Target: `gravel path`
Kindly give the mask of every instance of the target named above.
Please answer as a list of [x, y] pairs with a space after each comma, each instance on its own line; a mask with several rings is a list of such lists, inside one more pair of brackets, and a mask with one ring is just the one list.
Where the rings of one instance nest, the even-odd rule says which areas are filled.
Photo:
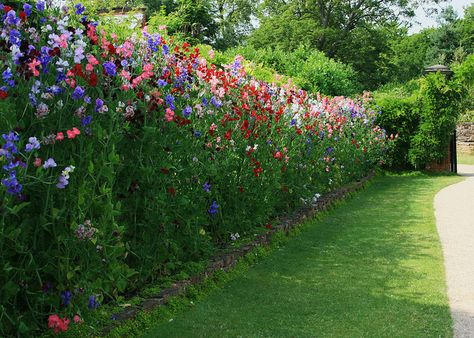
[[458, 165], [458, 171], [462, 176], [466, 176], [466, 180], [446, 188], [439, 192], [435, 198], [435, 206], [436, 222], [442, 245], [445, 263], [449, 301], [454, 324], [454, 338], [474, 337], [474, 165]]

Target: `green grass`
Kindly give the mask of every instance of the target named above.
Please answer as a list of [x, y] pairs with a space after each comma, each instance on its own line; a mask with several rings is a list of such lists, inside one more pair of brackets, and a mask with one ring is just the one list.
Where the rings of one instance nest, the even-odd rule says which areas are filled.
[[457, 161], [459, 164], [463, 164], [474, 165], [474, 154], [457, 153]]
[[188, 310], [182, 311], [172, 320], [155, 318], [157, 325], [147, 333], [147, 337], [452, 337], [451, 322], [446, 292], [442, 255], [434, 219], [433, 196], [442, 188], [461, 179], [454, 176], [428, 176], [417, 174], [413, 175], [378, 177], [372, 185], [320, 218], [308, 222], [302, 230], [284, 246], [211, 293]]

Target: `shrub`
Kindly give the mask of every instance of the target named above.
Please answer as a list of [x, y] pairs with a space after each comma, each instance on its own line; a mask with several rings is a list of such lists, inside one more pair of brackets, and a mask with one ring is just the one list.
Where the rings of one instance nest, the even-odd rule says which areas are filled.
[[305, 202], [310, 203], [318, 195], [364, 175], [384, 160], [388, 145], [384, 131], [375, 125], [375, 113], [365, 106], [365, 99], [314, 97], [297, 87], [272, 85], [247, 76], [239, 56], [223, 69], [208, 62], [186, 43], [173, 45], [167, 37], [147, 33], [121, 41], [100, 30], [79, 5], [67, 14], [44, 10], [40, 0], [36, 6], [0, 7], [6, 13], [1, 26], [0, 55], [3, 64], [0, 92], [2, 185], [0, 192], [0, 335], [32, 335], [45, 328], [49, 314], [49, 328], [65, 331], [75, 314], [86, 320], [100, 304], [157, 277], [169, 275], [192, 261], [197, 261], [230, 240], [231, 234], [246, 232], [265, 223], [269, 217]]
[[293, 51], [284, 51], [280, 49], [255, 49], [251, 46], [245, 46], [233, 49], [227, 52], [227, 54], [240, 54], [258, 64], [274, 69], [281, 74], [292, 77], [296, 84], [306, 90], [314, 92], [320, 92], [326, 95], [334, 96], [343, 95], [352, 95], [360, 91], [359, 85], [356, 79], [356, 73], [350, 66], [329, 58], [321, 52], [316, 50], [312, 50], [302, 46]]
[[431, 162], [441, 160], [446, 156], [451, 134], [454, 130], [459, 113], [461, 103], [464, 92], [458, 80], [447, 80], [442, 74], [431, 74], [417, 80], [412, 81], [404, 86], [390, 88], [385, 92], [376, 92], [374, 96], [377, 107], [382, 113], [378, 119], [378, 123], [385, 128], [388, 134], [399, 134], [392, 153], [393, 165], [398, 168], [423, 168]]

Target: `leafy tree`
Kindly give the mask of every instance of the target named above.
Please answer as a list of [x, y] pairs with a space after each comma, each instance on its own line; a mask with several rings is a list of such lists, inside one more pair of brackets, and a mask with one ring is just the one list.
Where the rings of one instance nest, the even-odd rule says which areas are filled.
[[213, 0], [211, 3], [211, 8], [218, 30], [214, 46], [219, 49], [223, 50], [227, 48], [235, 46], [242, 42], [243, 37], [249, 35], [252, 29], [252, 15], [256, 9], [256, 1], [246, 0]]
[[[301, 44], [322, 51], [328, 56], [349, 64], [359, 73], [359, 81], [363, 83], [366, 89], [373, 89], [381, 84], [391, 80], [391, 70], [392, 40], [398, 40], [397, 36], [406, 36], [407, 19], [414, 16], [414, 9], [422, 3], [429, 4], [437, 1], [393, 0], [386, 1], [370, 0], [351, 0], [347, 1], [333, 0], [264, 0], [262, 7], [259, 28], [254, 31], [247, 41], [258, 48], [267, 47], [280, 48], [286, 50], [294, 50]], [[419, 73], [415, 65], [411, 73]]]
[[194, 43], [212, 43], [217, 33], [217, 26], [214, 21], [211, 14], [211, 3], [207, 0], [178, 0], [176, 3], [176, 9], [167, 15], [166, 10], [163, 6], [162, 10], [149, 19], [149, 25], [157, 27], [161, 25], [167, 25], [168, 33], [172, 35], [183, 35], [189, 40]]

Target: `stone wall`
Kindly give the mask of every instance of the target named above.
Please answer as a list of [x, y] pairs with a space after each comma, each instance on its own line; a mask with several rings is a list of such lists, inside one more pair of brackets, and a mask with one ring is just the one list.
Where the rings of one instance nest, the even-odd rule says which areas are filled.
[[474, 122], [465, 122], [467, 123], [462, 123], [457, 126], [457, 151], [461, 153], [469, 153], [474, 154]]

